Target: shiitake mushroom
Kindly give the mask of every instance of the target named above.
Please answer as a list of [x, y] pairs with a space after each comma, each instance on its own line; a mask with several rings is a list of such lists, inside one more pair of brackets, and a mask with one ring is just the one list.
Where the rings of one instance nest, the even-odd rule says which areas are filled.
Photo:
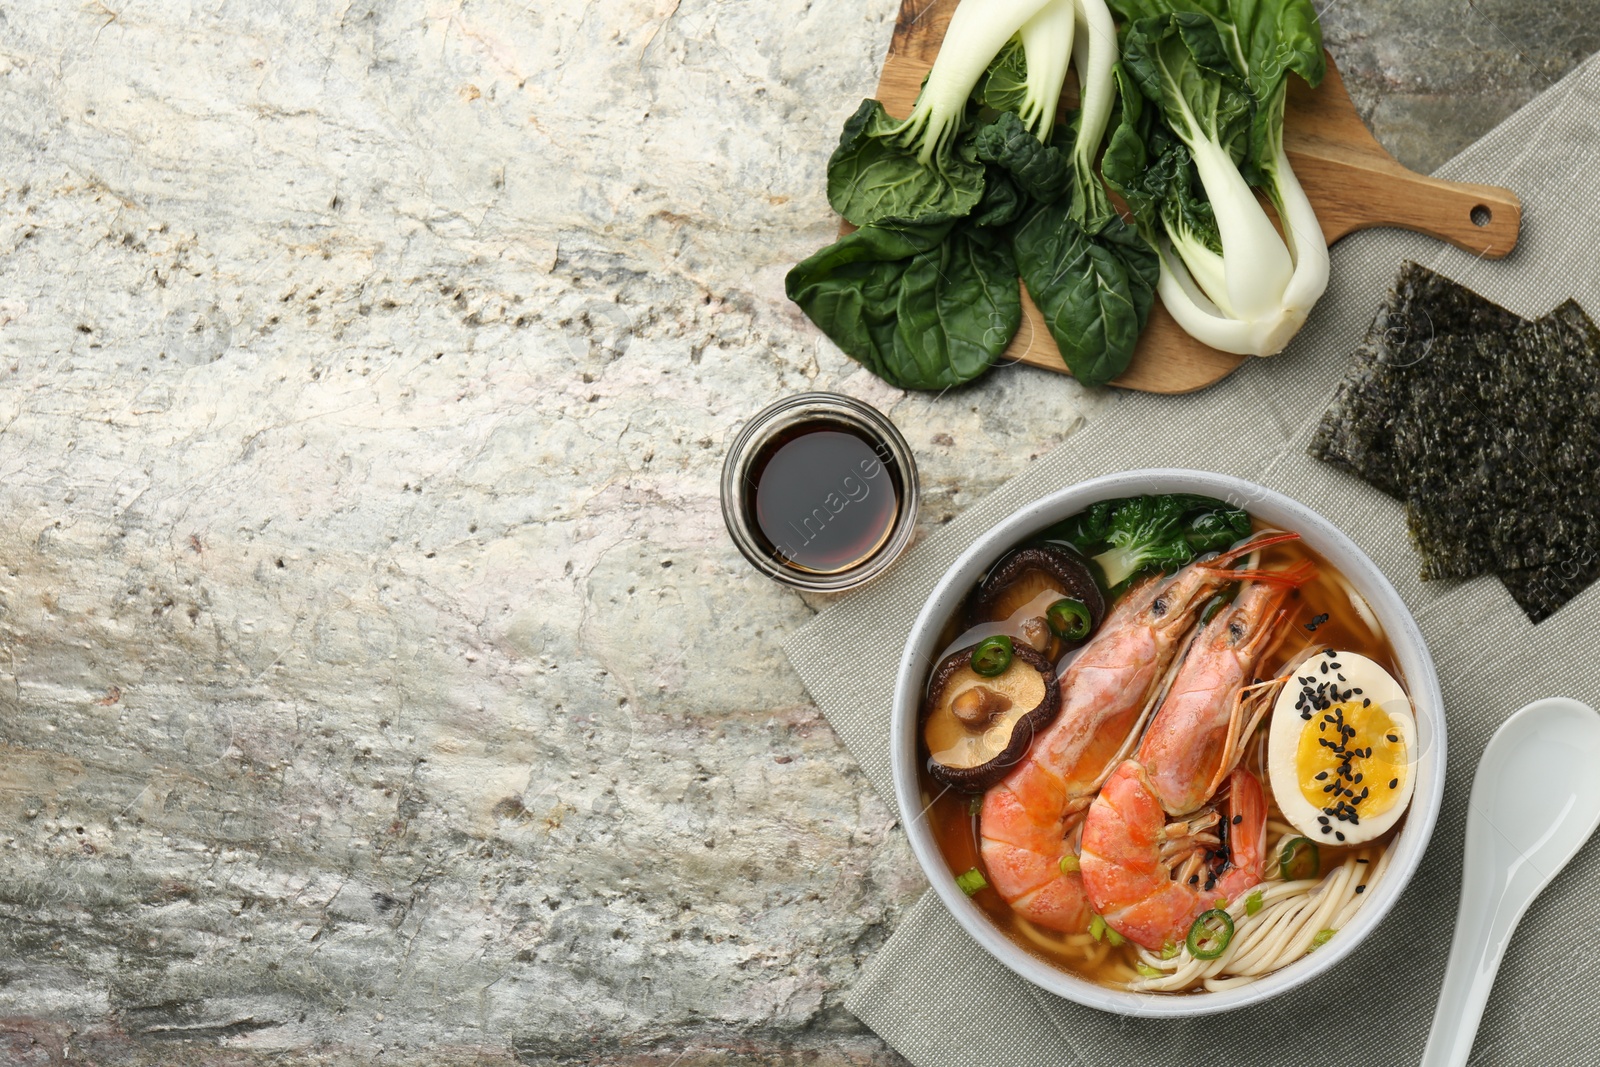
[[1091, 622], [1083, 636], [1065, 636], [1061, 626], [1052, 627], [1047, 604], [1038, 615], [1020, 620], [1016, 637], [1053, 661], [1086, 641], [1100, 625], [1105, 613], [1104, 597], [1088, 565], [1077, 554], [1065, 548], [1048, 545], [1022, 547], [1006, 556], [989, 571], [968, 603], [968, 626], [1008, 620], [1044, 593], [1053, 592], [1063, 598], [1079, 602], [1086, 608]]
[[964, 791], [979, 792], [997, 781], [1024, 756], [1035, 735], [1051, 723], [1060, 710], [1060, 692], [1053, 662], [1025, 643], [1016, 642], [1010, 663], [999, 675], [983, 676], [972, 668], [973, 645], [949, 654], [932, 673], [922, 713], [922, 736], [929, 755], [929, 773], [938, 781]]

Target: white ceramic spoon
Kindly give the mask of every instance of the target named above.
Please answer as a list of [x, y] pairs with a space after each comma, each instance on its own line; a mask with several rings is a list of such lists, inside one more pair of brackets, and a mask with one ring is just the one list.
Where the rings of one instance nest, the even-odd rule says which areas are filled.
[[1523, 708], [1506, 721], [1491, 739], [1478, 766], [1470, 797], [1461, 895], [1456, 928], [1442, 989], [1421, 1067], [1461, 1067], [1466, 1064], [1497, 969], [1525, 910], [1589, 837], [1600, 820], [1600, 714], [1577, 700], [1547, 697]]

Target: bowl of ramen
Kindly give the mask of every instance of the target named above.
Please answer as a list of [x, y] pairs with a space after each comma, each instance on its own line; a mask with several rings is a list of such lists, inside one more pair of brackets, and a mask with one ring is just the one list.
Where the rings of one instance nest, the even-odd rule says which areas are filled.
[[1424, 640], [1395, 590], [1374, 564], [1333, 524], [1291, 498], [1240, 479], [1206, 471], [1131, 471], [1070, 486], [1020, 509], [974, 542], [933, 589], [912, 628], [898, 671], [891, 732], [895, 792], [913, 850], [934, 888], [966, 931], [1007, 967], [1046, 990], [1091, 1007], [1136, 1016], [1189, 1016], [1224, 1011], [1269, 998], [1334, 967], [1378, 926], [1412, 878], [1434, 828], [1442, 796], [1446, 736], [1438, 683]]

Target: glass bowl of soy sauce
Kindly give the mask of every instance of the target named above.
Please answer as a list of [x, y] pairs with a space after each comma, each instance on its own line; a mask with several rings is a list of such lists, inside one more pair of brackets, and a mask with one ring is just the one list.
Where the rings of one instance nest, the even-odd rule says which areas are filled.
[[860, 586], [888, 569], [911, 539], [920, 499], [914, 459], [903, 437], [887, 417], [869, 405], [842, 395], [818, 392], [795, 395], [771, 405], [749, 420], [736, 436], [725, 460], [721, 483], [722, 512], [731, 537], [749, 562], [768, 577], [799, 588], [818, 591], [841, 591]]

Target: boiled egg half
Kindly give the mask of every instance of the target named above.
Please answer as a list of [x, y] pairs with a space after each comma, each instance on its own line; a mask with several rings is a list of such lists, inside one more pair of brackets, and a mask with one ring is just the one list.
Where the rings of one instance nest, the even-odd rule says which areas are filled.
[[1326, 649], [1298, 663], [1274, 705], [1268, 744], [1268, 771], [1275, 799], [1286, 820], [1311, 840], [1333, 846], [1357, 845], [1375, 839], [1391, 829], [1405, 811], [1413, 791], [1417, 744], [1415, 719], [1409, 698], [1397, 680], [1372, 659], [1349, 651]]

